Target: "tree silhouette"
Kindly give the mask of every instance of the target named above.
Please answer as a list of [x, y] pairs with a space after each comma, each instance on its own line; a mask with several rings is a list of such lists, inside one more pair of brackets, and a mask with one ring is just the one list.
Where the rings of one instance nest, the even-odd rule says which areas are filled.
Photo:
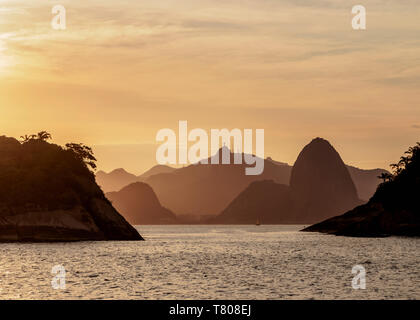
[[[64, 149], [70, 151], [75, 155], [77, 159], [81, 160], [87, 166], [94, 170], [97, 168], [96, 163], [94, 163], [98, 160], [94, 157], [92, 149], [82, 143], [67, 143]], [[35, 134], [20, 136], [21, 144], [24, 144], [30, 141], [40, 141], [45, 142], [48, 140], [52, 139], [51, 134], [46, 131], [41, 131]]]
[[69, 143], [65, 145], [67, 150], [71, 151], [75, 154], [77, 158], [83, 161], [86, 165], [87, 166], [94, 170], [97, 168], [96, 163], [94, 163], [98, 160], [94, 157], [92, 149], [82, 143]]
[[46, 141], [52, 139], [52, 138], [51, 134], [46, 131], [41, 131], [36, 134], [32, 134], [28, 135], [20, 136], [21, 142], [23, 144], [33, 140], [37, 140], [45, 142]]
[[380, 173], [382, 174], [378, 176], [379, 179], [383, 179], [383, 181], [384, 183], [388, 181], [391, 181], [393, 177], [393, 175], [389, 173]]
[[35, 135], [23, 135], [25, 136], [20, 136], [21, 142], [22, 144], [27, 142], [35, 138], [37, 136]]
[[45, 141], [51, 139], [52, 139], [52, 138], [51, 134], [45, 131], [43, 131], [39, 132], [36, 136], [36, 139], [43, 141]]
[[416, 142], [418, 143], [414, 146], [409, 148], [404, 154], [408, 155], [406, 156], [401, 156], [399, 162], [390, 165], [393, 170], [394, 174], [394, 176], [398, 176], [402, 172], [413, 162], [413, 159], [420, 156], [420, 142]]

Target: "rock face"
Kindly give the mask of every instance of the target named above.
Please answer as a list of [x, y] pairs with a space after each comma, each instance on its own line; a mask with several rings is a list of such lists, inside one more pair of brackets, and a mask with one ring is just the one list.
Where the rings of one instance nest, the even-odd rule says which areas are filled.
[[112, 206], [96, 183], [95, 178], [83, 161], [71, 150], [64, 149], [58, 145], [50, 144], [42, 140], [31, 140], [22, 144], [13, 138], [0, 137], [0, 241], [69, 241], [92, 240], [143, 240], [139, 234]]
[[394, 210], [385, 208], [383, 204], [379, 202], [368, 202], [370, 203], [355, 208], [341, 216], [331, 218], [327, 220], [309, 227], [303, 230], [304, 231], [325, 233], [345, 236], [362, 237], [381, 237], [393, 235], [398, 236], [420, 236], [420, 216], [418, 212], [406, 210]]
[[274, 181], [265, 181], [253, 182], [216, 217], [209, 220], [209, 223], [228, 223], [245, 224], [259, 222], [265, 224], [304, 224], [313, 223], [333, 216], [355, 207], [361, 203], [357, 196], [357, 192], [346, 166], [339, 155], [329, 142], [323, 139], [317, 138], [305, 147], [300, 154], [292, 170], [290, 181], [290, 186], [279, 184]]
[[394, 235], [415, 236], [420, 236], [420, 203], [419, 199], [420, 191], [420, 143], [416, 146], [409, 149], [406, 156], [402, 157], [398, 165], [396, 175], [388, 177], [388, 181], [381, 184], [374, 195], [367, 204], [359, 206], [344, 214], [327, 220], [304, 229], [304, 231], [320, 232], [340, 235], [351, 236], [370, 237]]
[[327, 218], [355, 207], [362, 203], [358, 198], [356, 189], [348, 170], [338, 153], [328, 141], [320, 138], [316, 138], [303, 149], [299, 155], [295, 163], [291, 174], [290, 185], [294, 197], [299, 201], [301, 206], [299, 214], [302, 220], [306, 221], [320, 221]]
[[106, 196], [123, 216], [132, 224], [136, 225], [145, 224], [172, 224], [176, 222], [176, 216], [169, 210], [161, 206], [161, 205], [154, 192], [150, 186], [144, 183], [137, 182], [123, 188], [118, 192], [111, 192], [106, 194]]

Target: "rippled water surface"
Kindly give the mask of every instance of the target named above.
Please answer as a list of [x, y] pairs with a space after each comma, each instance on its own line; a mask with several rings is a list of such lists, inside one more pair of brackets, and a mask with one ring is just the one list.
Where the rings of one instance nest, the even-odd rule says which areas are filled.
[[[141, 242], [91, 242], [44, 244], [0, 244], [0, 298], [7, 299], [336, 299], [420, 299], [419, 245], [420, 239], [400, 238], [396, 237], [380, 239], [349, 238], [298, 232], [300, 226], [145, 226], [137, 228], [147, 241]], [[51, 285], [52, 276], [51, 270], [54, 265], [63, 265], [66, 270], [66, 289], [54, 290]], [[362, 265], [366, 270], [366, 290], [352, 290], [353, 265]]]

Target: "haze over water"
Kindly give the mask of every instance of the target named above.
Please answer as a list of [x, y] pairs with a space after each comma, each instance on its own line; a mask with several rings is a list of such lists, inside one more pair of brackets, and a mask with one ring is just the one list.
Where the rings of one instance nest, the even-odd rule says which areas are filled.
[[[193, 299], [420, 299], [419, 239], [394, 237], [386, 238], [349, 238], [309, 233], [297, 232], [302, 226], [276, 226], [142, 226], [138, 228], [147, 241], [141, 242], [96, 242], [27, 244], [21, 243], [0, 244], [0, 299]], [[59, 263], [66, 268], [66, 290], [53, 290], [51, 284], [51, 268]], [[366, 268], [366, 290], [352, 290], [352, 267], [359, 264]]]

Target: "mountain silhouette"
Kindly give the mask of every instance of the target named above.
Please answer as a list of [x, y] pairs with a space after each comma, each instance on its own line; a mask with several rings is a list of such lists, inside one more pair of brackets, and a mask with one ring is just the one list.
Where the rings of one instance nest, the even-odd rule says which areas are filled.
[[229, 204], [217, 217], [213, 217], [208, 220], [208, 224], [254, 224], [258, 221], [265, 224], [288, 224], [299, 223], [295, 216], [296, 212], [296, 206], [292, 196], [289, 186], [276, 183], [271, 180], [265, 180], [263, 181], [254, 181]]
[[153, 224], [171, 224], [176, 222], [176, 216], [169, 210], [161, 206], [161, 205], [154, 192], [150, 186], [141, 182], [136, 182], [125, 187], [119, 191], [107, 193], [106, 196], [120, 213], [132, 224], [136, 225]]
[[176, 170], [177, 169], [166, 165], [155, 165], [150, 169], [145, 172], [139, 176], [138, 177], [138, 181], [143, 181], [152, 176], [157, 174], [166, 173], [170, 173]]
[[136, 175], [129, 173], [126, 170], [119, 168], [107, 173], [103, 171], [98, 171], [96, 174], [96, 181], [101, 187], [104, 192], [107, 192], [119, 190], [123, 187], [128, 185], [137, 181], [138, 177]]
[[[248, 176], [244, 175], [246, 164], [240, 165], [211, 164], [211, 159], [218, 157], [221, 164], [222, 149], [227, 151], [232, 164], [236, 155], [224, 146], [213, 156], [206, 160], [209, 164], [197, 164], [178, 169], [162, 165], [155, 166], [140, 176], [136, 176], [121, 169], [108, 173], [98, 172], [97, 177], [98, 184], [106, 191], [117, 191], [130, 184], [139, 181], [149, 184], [153, 189], [162, 205], [177, 214], [178, 223], [204, 222], [222, 212], [232, 201], [254, 181], [271, 180], [276, 183], [289, 185], [292, 167], [285, 163], [276, 161], [269, 157], [265, 160], [264, 173], [259, 176]], [[366, 201], [372, 196], [379, 183], [377, 176], [388, 171], [381, 169], [367, 170], [359, 169], [355, 167], [346, 166], [355, 185], [360, 198]]]
[[[177, 169], [173, 172], [153, 175], [144, 181], [152, 187], [163, 206], [169, 208], [179, 216], [187, 216], [194, 217], [218, 215], [231, 201], [253, 181], [264, 180], [270, 179], [280, 183], [287, 183], [290, 177], [291, 167], [287, 165], [278, 165], [269, 160], [264, 160], [264, 172], [257, 176], [245, 175], [245, 168], [249, 166], [246, 164], [233, 164], [234, 154], [228, 149], [228, 153], [231, 159], [231, 164], [210, 164], [212, 157], [208, 158], [208, 164], [195, 164], [182, 168]], [[222, 149], [220, 149], [213, 157], [222, 157]]]
[[270, 224], [312, 223], [340, 213], [362, 203], [358, 198], [356, 189], [346, 166], [337, 152], [328, 141], [317, 137], [301, 151], [291, 172], [290, 186], [279, 184], [274, 181], [264, 181], [254, 182], [248, 187], [225, 208], [220, 215], [209, 220], [209, 223], [235, 223], [240, 224], [255, 223], [258, 219], [261, 223]]
[[97, 182], [101, 187], [104, 192], [118, 191], [122, 188], [128, 185], [136, 182], [140, 182], [145, 180], [149, 177], [153, 175], [163, 173], [167, 173], [171, 172], [177, 169], [164, 165], [156, 165], [142, 174], [138, 176], [128, 172], [122, 168], [116, 169], [108, 173], [99, 170], [96, 174], [96, 178]]
[[300, 204], [299, 217], [306, 223], [309, 221], [320, 221], [327, 218], [350, 209], [362, 203], [358, 198], [356, 189], [349, 172], [343, 161], [338, 153], [328, 141], [321, 138], [316, 138], [311, 141], [300, 153], [293, 167], [290, 182], [290, 187], [294, 196]]
[[105, 197], [101, 189], [96, 183], [94, 175], [88, 167], [95, 168], [94, 158], [89, 147], [79, 144], [67, 144], [65, 148], [45, 141], [51, 137], [48, 133], [29, 136], [25, 136], [22, 143], [13, 138], [0, 137], [0, 241], [66, 241], [89, 240], [143, 240], [134, 228], [119, 214]]
[[420, 188], [420, 142], [417, 145], [409, 149], [397, 164], [393, 164], [394, 174], [386, 174], [379, 176], [384, 180], [368, 203], [357, 207], [342, 215], [327, 220], [304, 229], [304, 231], [320, 232], [348, 236], [373, 237], [394, 235], [413, 236], [420, 236], [420, 204], [419, 200]]

